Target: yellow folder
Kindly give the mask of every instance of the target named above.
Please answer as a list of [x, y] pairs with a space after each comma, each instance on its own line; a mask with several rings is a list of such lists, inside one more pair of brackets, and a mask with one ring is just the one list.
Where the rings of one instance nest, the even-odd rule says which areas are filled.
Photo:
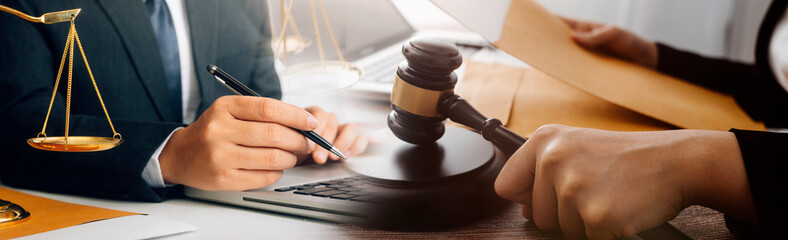
[[[731, 128], [761, 130], [765, 129], [763, 124], [752, 119], [740, 108], [731, 96], [725, 95], [640, 66], [588, 51], [574, 43], [570, 37], [571, 31], [565, 23], [532, 0], [492, 0], [486, 1], [464, 0], [453, 1], [445, 0], [431, 0], [470, 28], [480, 33], [497, 47], [557, 80], [583, 91], [598, 98], [641, 114], [681, 128], [724, 130]], [[474, 12], [465, 12], [467, 8], [480, 9]], [[460, 3], [464, 8], [456, 7]], [[469, 6], [474, 4], [487, 6]]]
[[532, 68], [521, 68], [498, 64], [469, 61], [466, 67], [466, 73], [456, 91], [486, 116], [500, 119], [507, 128], [523, 136], [530, 137], [537, 128], [546, 124], [561, 124], [573, 126], [619, 131], [644, 131], [676, 129], [677, 127], [627, 109], [580, 90]]
[[127, 212], [101, 208], [68, 203], [45, 198], [27, 194], [2, 187], [0, 187], [0, 198], [17, 204], [21, 206], [30, 213], [29, 219], [21, 223], [5, 227], [0, 227], [0, 239], [10, 239], [77, 225], [94, 221], [139, 214], [137, 213]]

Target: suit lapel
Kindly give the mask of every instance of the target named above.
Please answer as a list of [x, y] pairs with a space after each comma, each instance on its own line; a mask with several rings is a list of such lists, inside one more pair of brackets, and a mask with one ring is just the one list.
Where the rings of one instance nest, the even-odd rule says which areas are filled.
[[199, 83], [201, 96], [203, 100], [207, 96], [216, 96], [216, 83], [212, 76], [205, 69], [206, 65], [215, 63], [216, 59], [216, 48], [218, 44], [218, 31], [219, 13], [221, 6], [220, 1], [210, 0], [192, 0], [184, 2], [187, 13], [188, 22], [191, 34], [192, 48], [196, 75]]
[[111, 22], [115, 27], [126, 48], [126, 50], [149, 96], [153, 102], [160, 118], [165, 121], [173, 121], [172, 116], [174, 116], [170, 102], [164, 75], [163, 65], [154, 32], [146, 9], [141, 0], [98, 0]]

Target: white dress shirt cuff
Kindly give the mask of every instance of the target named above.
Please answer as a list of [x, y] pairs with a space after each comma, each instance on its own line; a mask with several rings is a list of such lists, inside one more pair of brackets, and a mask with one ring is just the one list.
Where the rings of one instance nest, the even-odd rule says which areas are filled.
[[142, 173], [143, 178], [151, 187], [156, 188], [162, 188], [166, 187], [173, 186], [172, 184], [167, 184], [164, 182], [159, 160], [159, 157], [163, 149], [174, 132], [184, 128], [185, 127], [179, 127], [172, 131], [168, 137], [161, 144], [152, 155]]

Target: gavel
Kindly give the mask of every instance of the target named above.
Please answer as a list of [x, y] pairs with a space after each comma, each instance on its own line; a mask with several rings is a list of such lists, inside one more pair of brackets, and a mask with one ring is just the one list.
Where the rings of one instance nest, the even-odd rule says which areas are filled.
[[392, 106], [393, 110], [388, 117], [388, 125], [395, 136], [404, 141], [414, 144], [422, 145], [434, 143], [445, 133], [445, 127], [443, 121], [447, 118], [478, 131], [483, 137], [498, 147], [509, 157], [513, 153], [528, 140], [520, 136], [504, 127], [499, 119], [485, 117], [464, 99], [454, 93], [454, 88], [457, 82], [457, 77], [454, 72], [462, 63], [462, 57], [457, 48], [453, 43], [437, 38], [425, 36], [416, 36], [403, 45], [402, 52], [406, 59], [398, 67], [391, 97]]
[[[509, 157], [525, 143], [527, 139], [505, 128], [500, 120], [486, 117], [478, 111], [464, 99], [454, 93], [454, 88], [457, 82], [457, 77], [454, 71], [462, 65], [462, 58], [456, 46], [451, 42], [438, 38], [421, 35], [412, 38], [403, 45], [402, 52], [406, 60], [399, 64], [391, 96], [391, 101], [393, 110], [388, 117], [388, 125], [393, 134], [402, 140], [413, 144], [422, 145], [431, 144], [441, 138], [445, 131], [444, 120], [448, 119], [471, 128], [479, 132], [484, 139], [490, 141]], [[668, 223], [665, 223], [657, 227], [637, 234], [643, 239], [691, 239]]]

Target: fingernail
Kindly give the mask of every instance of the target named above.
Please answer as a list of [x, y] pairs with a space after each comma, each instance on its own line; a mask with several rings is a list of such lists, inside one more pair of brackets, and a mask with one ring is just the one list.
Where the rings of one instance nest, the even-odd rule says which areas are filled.
[[350, 151], [346, 151], [344, 154], [346, 158], [349, 158], [351, 156], [351, 152]]
[[322, 164], [326, 163], [328, 158], [328, 152], [324, 151], [322, 151], [319, 154], [319, 156], [320, 162], [318, 163]]
[[313, 116], [309, 116], [307, 122], [307, 130], [312, 130], [318, 127], [319, 123], [319, 121]]

